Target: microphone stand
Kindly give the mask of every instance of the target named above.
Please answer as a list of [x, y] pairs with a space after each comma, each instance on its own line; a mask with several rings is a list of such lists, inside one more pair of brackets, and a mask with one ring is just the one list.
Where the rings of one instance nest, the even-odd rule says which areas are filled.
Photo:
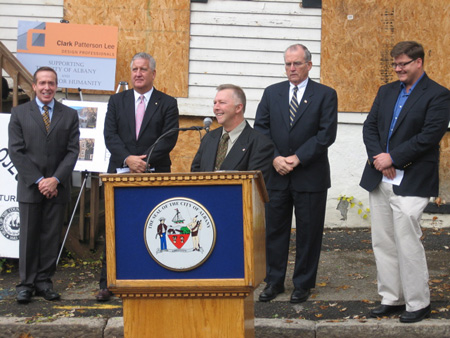
[[159, 137], [157, 139], [154, 143], [155, 144], [151, 145], [147, 153], [148, 153], [146, 161], [145, 173], [149, 173], [149, 161], [152, 153], [154, 149], [161, 139], [162, 139], [166, 136], [174, 132], [181, 131], [196, 130], [200, 132], [202, 129], [206, 129], [204, 127], [196, 126], [192, 126], [194, 127], [182, 128], [173, 128], [164, 133]]

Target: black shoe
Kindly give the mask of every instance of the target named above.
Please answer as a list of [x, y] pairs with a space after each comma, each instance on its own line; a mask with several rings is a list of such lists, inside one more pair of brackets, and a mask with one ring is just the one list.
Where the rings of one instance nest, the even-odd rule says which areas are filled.
[[400, 316], [400, 322], [405, 323], [411, 323], [418, 322], [426, 318], [430, 317], [431, 312], [431, 308], [429, 304], [428, 306], [422, 309], [415, 311], [410, 312], [408, 311], [403, 312]]
[[381, 304], [380, 306], [370, 311], [370, 317], [375, 318], [386, 316], [406, 310], [405, 309], [405, 305], [385, 305]]
[[47, 289], [45, 290], [37, 291], [36, 294], [37, 296], [41, 296], [42, 297], [46, 300], [48, 301], [52, 301], [59, 300], [61, 296], [52, 289]]
[[112, 294], [107, 288], [105, 289], [100, 289], [96, 296], [97, 301], [109, 301], [112, 295]]
[[263, 302], [267, 302], [276, 298], [278, 294], [283, 293], [284, 291], [284, 287], [278, 288], [276, 286], [268, 284], [263, 291], [259, 296], [259, 301]]
[[290, 303], [300, 303], [304, 302], [309, 298], [310, 294], [310, 289], [296, 288], [295, 288], [292, 294], [290, 299]]
[[31, 300], [33, 292], [30, 290], [22, 290], [20, 291], [19, 291], [16, 297], [17, 302], [21, 304], [28, 304]]

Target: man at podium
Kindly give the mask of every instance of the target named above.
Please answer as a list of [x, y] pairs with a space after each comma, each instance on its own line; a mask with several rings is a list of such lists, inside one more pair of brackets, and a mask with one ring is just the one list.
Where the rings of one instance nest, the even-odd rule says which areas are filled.
[[246, 105], [246, 97], [244, 91], [240, 87], [230, 84], [224, 84], [217, 87], [217, 93], [215, 97], [213, 111], [218, 122], [222, 127], [216, 129], [205, 135], [195, 156], [191, 166], [191, 172], [231, 170], [243, 171], [254, 170], [260, 170], [263, 174], [265, 181], [268, 176], [271, 167], [274, 148], [272, 141], [264, 135], [254, 130], [244, 118], [244, 114]]

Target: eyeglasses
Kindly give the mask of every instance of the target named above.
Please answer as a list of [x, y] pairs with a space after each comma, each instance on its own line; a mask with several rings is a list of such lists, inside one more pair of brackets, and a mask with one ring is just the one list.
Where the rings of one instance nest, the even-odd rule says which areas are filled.
[[302, 62], [296, 61], [298, 62], [287, 62], [286, 61], [285, 66], [289, 68], [290, 67], [293, 65], [296, 67], [299, 67], [303, 65], [303, 64], [307, 64], [309, 62]]
[[406, 65], [410, 64], [411, 63], [417, 59], [414, 59], [407, 62], [403, 63], [393, 63], [391, 64], [394, 70], [395, 69], [398, 67], [401, 69], [404, 69]]

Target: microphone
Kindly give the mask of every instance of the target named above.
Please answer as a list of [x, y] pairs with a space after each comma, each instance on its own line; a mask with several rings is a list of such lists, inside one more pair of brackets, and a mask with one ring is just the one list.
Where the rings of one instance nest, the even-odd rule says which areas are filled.
[[207, 134], [210, 130], [210, 127], [212, 123], [213, 122], [211, 118], [207, 117], [203, 120], [204, 128], [202, 129], [205, 129]]
[[186, 131], [195, 130], [200, 132], [203, 129], [209, 128], [209, 126], [212, 122], [211, 118], [206, 118], [205, 120], [209, 119], [209, 123], [207, 127], [206, 126], [206, 125], [208, 121], [204, 121], [205, 127], [199, 126], [195, 126], [184, 128], [173, 128], [164, 133], [159, 137], [157, 139], [150, 147], [146, 153], [147, 153], [146, 166], [145, 173], [148, 173], [150, 169], [149, 168], [149, 161], [152, 153], [157, 144], [159, 143], [161, 139], [165, 138], [166, 136], [175, 132], [182, 131]]

